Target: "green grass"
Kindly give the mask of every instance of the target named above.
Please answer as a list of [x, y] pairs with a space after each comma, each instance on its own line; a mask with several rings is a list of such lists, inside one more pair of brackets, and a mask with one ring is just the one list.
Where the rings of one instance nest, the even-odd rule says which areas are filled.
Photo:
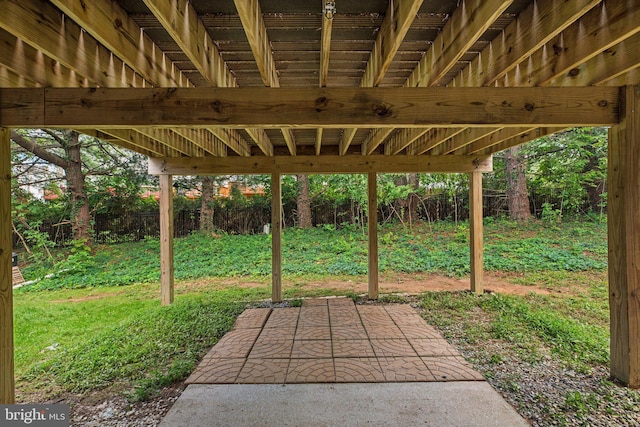
[[[498, 339], [519, 348], [524, 356], [537, 358], [541, 345], [549, 349], [570, 367], [582, 371], [588, 371], [591, 366], [604, 365], [609, 364], [609, 333], [607, 321], [602, 315], [607, 309], [607, 300], [592, 300], [588, 297], [563, 297], [531, 294], [526, 296], [487, 294], [480, 296], [467, 292], [430, 292], [422, 295], [422, 303], [431, 322], [446, 329], [455, 325], [464, 329], [465, 340], [473, 345], [476, 339]], [[479, 323], [474, 320], [474, 314], [485, 319], [485, 323]]]
[[169, 308], [160, 306], [156, 294], [147, 286], [134, 286], [125, 288], [109, 288], [101, 295], [91, 295], [84, 291], [72, 290], [31, 293], [17, 296], [15, 301], [16, 347], [16, 372], [19, 379], [18, 386], [26, 390], [37, 390], [53, 394], [63, 391], [84, 392], [109, 386], [121, 389], [134, 400], [147, 398], [161, 387], [187, 376], [204, 354], [231, 326], [244, 307], [243, 300], [252, 300], [266, 296], [266, 286], [263, 290], [230, 288], [223, 290], [203, 290], [181, 294]]
[[[15, 293], [15, 332], [17, 385], [25, 394], [36, 392], [50, 396], [67, 392], [84, 393], [105, 388], [139, 401], [155, 394], [165, 385], [186, 377], [209, 348], [228, 330], [247, 302], [269, 299], [270, 250], [268, 236], [223, 236], [216, 239], [197, 234], [176, 241], [176, 278], [190, 281], [176, 287], [176, 303], [169, 307], [160, 307], [158, 277], [158, 240], [98, 247], [89, 264]], [[440, 327], [448, 338], [461, 337], [470, 345], [496, 339], [515, 349], [523, 359], [534, 361], [547, 352], [568, 366], [583, 372], [608, 363], [608, 315], [606, 273], [606, 226], [591, 221], [548, 225], [537, 223], [522, 225], [502, 221], [487, 221], [485, 260], [496, 271], [516, 272], [513, 282], [566, 293], [547, 295], [474, 295], [470, 293], [430, 292], [420, 296], [427, 320]], [[338, 231], [319, 228], [311, 230], [286, 230], [284, 238], [283, 273], [289, 282], [283, 296], [299, 306], [301, 297], [341, 294], [357, 299], [353, 290], [305, 289], [306, 281], [346, 281], [366, 273], [366, 237], [357, 228]], [[435, 223], [406, 230], [398, 226], [384, 226], [380, 230], [382, 272], [435, 272], [459, 277], [468, 270], [468, 224]], [[568, 395], [563, 405], [579, 410], [589, 406], [590, 396]], [[380, 299], [387, 304], [407, 302], [402, 295], [386, 295]], [[265, 284], [257, 287], [240, 287], [247, 280]], [[491, 354], [491, 363], [502, 363], [504, 355]]]
[[[554, 271], [601, 271], [606, 269], [606, 224], [579, 221], [556, 224], [535, 222], [525, 225], [504, 221], [487, 220], [485, 235], [485, 270], [530, 273]], [[469, 274], [468, 223], [421, 224], [409, 230], [397, 225], [381, 226], [379, 233], [379, 266], [381, 272], [434, 273], [457, 277]], [[177, 280], [197, 279], [203, 277], [267, 277], [271, 271], [270, 235], [223, 235], [217, 239], [197, 233], [175, 241], [175, 276]], [[283, 236], [283, 274], [289, 277], [336, 275], [334, 276], [359, 276], [367, 273], [367, 237], [361, 230], [350, 227], [340, 230], [333, 230], [329, 227], [319, 227], [311, 230], [286, 229]], [[159, 280], [159, 240], [151, 239], [140, 242], [98, 247], [91, 260], [49, 279], [42, 280], [28, 289], [52, 289], [126, 285], [134, 283], [151, 283]], [[44, 271], [35, 265], [25, 267], [23, 273], [28, 280], [38, 278]]]

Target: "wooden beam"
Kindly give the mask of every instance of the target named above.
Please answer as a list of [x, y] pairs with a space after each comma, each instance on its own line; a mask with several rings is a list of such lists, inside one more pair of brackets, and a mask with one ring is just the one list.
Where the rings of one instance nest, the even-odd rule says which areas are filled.
[[[265, 86], [275, 88], [280, 87], [280, 83], [275, 62], [266, 28], [258, 0], [234, 0], [241, 21], [246, 35]], [[284, 127], [281, 131], [291, 155], [296, 156], [296, 145], [294, 136], [292, 130]]]
[[355, 135], [358, 130], [357, 128], [349, 128], [344, 130], [339, 143], [339, 151], [340, 155], [344, 155], [347, 153], [348, 149], [352, 142]]
[[[82, 76], [74, 73], [68, 68], [44, 54], [30, 45], [18, 39], [12, 34], [0, 28], [0, 59], [0, 63], [17, 74], [31, 81], [35, 82], [40, 86], [75, 87], [80, 87], [87, 86], [88, 80]], [[32, 87], [35, 85], [11, 85], [14, 87]]]
[[317, 156], [319, 156], [321, 152], [321, 146], [323, 134], [323, 128], [318, 128], [316, 131], [316, 137], [315, 152]]
[[[328, 17], [323, 13], [322, 21], [321, 36], [320, 61], [319, 80], [319, 86], [323, 87], [327, 86], [330, 53], [331, 47], [331, 39], [333, 23], [333, 16]], [[325, 0], [321, 0], [322, 8], [325, 6]]]
[[13, 404], [15, 400], [14, 363], [13, 310], [12, 273], [12, 235], [11, 202], [11, 169], [10, 130], [6, 128], [0, 128], [0, 404]]
[[398, 0], [390, 2], [376, 39], [374, 46], [372, 50], [363, 76], [361, 80], [360, 87], [375, 87], [379, 85], [392, 62], [406, 34], [414, 20], [424, 0]]
[[523, 11], [486, 47], [456, 77], [451, 84], [456, 87], [470, 87], [489, 86], [526, 59], [600, 2], [600, 0], [571, 0], [567, 1], [551, 0], [540, 0], [533, 2]]
[[434, 155], [443, 155], [450, 154], [457, 150], [462, 148], [478, 140], [486, 137], [500, 130], [500, 128], [468, 128], [459, 133], [456, 134], [427, 152], [427, 154]]
[[626, 73], [640, 66], [640, 33], [638, 33], [609, 48], [603, 52], [589, 60], [573, 68], [566, 74], [550, 81], [549, 85], [556, 86], [584, 86], [601, 85]]
[[0, 65], [0, 87], [12, 87], [16, 88], [21, 87], [36, 87], [40, 86], [40, 85], [24, 76], [17, 73], [3, 65]]
[[368, 298], [377, 300], [379, 288], [378, 247], [377, 195], [377, 176], [375, 172], [370, 172], [368, 175]]
[[427, 87], [432, 86], [439, 82], [445, 75], [483, 34], [514, 0], [501, 0], [489, 2], [485, 0], [468, 0], [457, 8], [436, 38], [431, 46], [407, 80], [404, 86], [413, 87]]
[[635, 85], [640, 84], [640, 67], [638, 67], [632, 70], [631, 70], [624, 74], [612, 79], [605, 82], [604, 85], [614, 87], [618, 87], [630, 85]]
[[411, 144], [430, 130], [428, 127], [424, 129], [400, 129], [389, 139], [385, 145], [384, 149], [385, 155], [393, 155], [397, 154]]
[[385, 128], [383, 129], [375, 129], [371, 130], [364, 142], [362, 143], [362, 147], [361, 151], [363, 155], [368, 155], [372, 154], [379, 145], [393, 132], [394, 128]]
[[[177, 157], [182, 156], [180, 152], [158, 141], [131, 129], [121, 129], [99, 128], [100, 131], [121, 141], [151, 152], [153, 156], [160, 157]], [[139, 151], [137, 148], [135, 151]]]
[[637, 213], [640, 209], [640, 86], [629, 86], [623, 89], [623, 114], [620, 124], [610, 129], [609, 134], [608, 200], [609, 290], [611, 349], [611, 376], [634, 388], [640, 387], [640, 271], [637, 266], [640, 255], [640, 218]]
[[618, 122], [618, 89], [610, 87], [556, 88], [301, 88], [216, 88], [170, 89], [52, 88], [0, 89], [0, 124], [9, 127], [101, 127], [128, 128], [180, 126], [198, 128], [286, 127], [327, 128], [356, 127], [385, 128], [450, 127], [594, 126], [614, 125]]
[[[85, 86], [82, 77], [88, 79], [88, 84], [106, 87], [130, 87], [135, 78], [133, 70], [127, 66], [72, 20], [67, 19], [46, 0], [0, 0], [0, 27], [49, 57], [59, 62], [65, 67], [78, 73], [80, 77], [68, 76], [75, 85]], [[42, 64], [34, 57], [35, 62], [30, 64], [38, 70], [33, 70], [28, 74], [45, 73], [38, 79], [51, 78], [47, 83], [53, 83], [65, 77], [64, 70], [45, 70]], [[30, 56], [35, 54], [27, 49], [24, 54]], [[11, 52], [7, 48], [6, 54], [16, 54], [16, 51]]]
[[147, 149], [136, 144], [133, 144], [126, 140], [119, 139], [98, 130], [84, 129], [74, 129], [74, 131], [98, 138], [109, 143], [144, 155], [148, 157], [155, 157], [158, 155]]
[[221, 141], [229, 148], [241, 156], [250, 156], [250, 148], [248, 144], [242, 138], [237, 131], [232, 129], [216, 128], [207, 128], [208, 131]]
[[[208, 83], [215, 87], [237, 87], [235, 76], [231, 73], [218, 48], [209, 35], [203, 23], [198, 17], [197, 13], [189, 1], [185, 0], [144, 0], [146, 5]], [[228, 129], [215, 136], [237, 153], [241, 155], [248, 155], [250, 150], [248, 145], [236, 130]], [[255, 142], [266, 155], [273, 155], [273, 147], [266, 134], [256, 134]]]
[[[401, 1], [390, 2], [390, 3], [373, 48], [368, 59], [364, 74], [360, 83], [360, 87], [373, 87], [379, 85], [395, 56], [421, 5], [423, 0], [411, 0]], [[345, 155], [358, 129], [353, 127], [345, 129], [339, 143], [339, 151], [341, 155]], [[361, 151], [365, 153], [367, 149]]]
[[264, 129], [256, 128], [247, 128], [245, 130], [258, 146], [266, 156], [274, 156], [274, 150], [273, 145], [270, 140]]
[[464, 131], [464, 128], [434, 128], [436, 129], [431, 129], [426, 133], [418, 138], [411, 144], [407, 150], [414, 154], [419, 155], [431, 150], [441, 144], [445, 141]]
[[170, 129], [164, 128], [150, 128], [146, 127], [135, 129], [140, 133], [150, 138], [162, 143], [184, 155], [195, 157], [200, 157], [204, 156], [204, 150], [203, 150]]
[[492, 169], [491, 156], [402, 156], [392, 157], [379, 155], [375, 156], [362, 156], [354, 155], [348, 156], [324, 155], [322, 156], [277, 156], [273, 157], [257, 156], [248, 158], [244, 157], [170, 158], [155, 158], [149, 159], [149, 174], [194, 175], [262, 174], [276, 173], [287, 174], [296, 174], [367, 173], [371, 172], [384, 173], [439, 172], [470, 172], [475, 171], [490, 172]]
[[[95, 38], [134, 70], [151, 83], [163, 87], [188, 87], [192, 84], [140, 27], [133, 21], [119, 3], [108, 0], [93, 0], [89, 2], [82, 0], [50, 0], [53, 4]], [[71, 52], [76, 58], [77, 52]], [[63, 49], [69, 49], [65, 45]]]
[[470, 287], [472, 292], [479, 294], [483, 294], [483, 211], [482, 188], [482, 172], [473, 172], [469, 174], [469, 184], [470, 248]]
[[467, 154], [473, 154], [489, 148], [509, 139], [528, 133], [535, 131], [535, 128], [525, 127], [523, 128], [504, 128], [490, 134], [460, 149], [455, 152], [456, 155]]
[[172, 131], [201, 149], [207, 154], [217, 156], [226, 155], [222, 142], [214, 136], [214, 134], [204, 129], [196, 129], [174, 128]]
[[[458, 62], [462, 56], [482, 35], [489, 27], [512, 2], [512, 0], [503, 0], [496, 2], [489, 2], [481, 0], [470, 0], [457, 8], [436, 37], [434, 41], [406, 81], [404, 87], [428, 87], [436, 85]], [[385, 153], [398, 152], [407, 147], [425, 134], [417, 135], [413, 132], [401, 134], [407, 139], [396, 138], [393, 142], [393, 146], [385, 149]], [[406, 151], [417, 154], [435, 146], [424, 142], [424, 137], [420, 145], [425, 145], [429, 148], [411, 147]]]
[[272, 302], [282, 302], [282, 238], [282, 205], [281, 182], [281, 176], [278, 172], [271, 174], [271, 198], [272, 236]]
[[192, 5], [188, 0], [143, 0], [145, 4], [195, 67], [207, 82], [213, 86], [222, 87], [237, 87], [235, 77], [230, 71], [222, 57], [217, 46], [210, 37]]
[[541, 86], [548, 85], [553, 80], [569, 72], [580, 64], [596, 56], [605, 50], [640, 32], [640, 1], [632, 0], [633, 5], [624, 1], [614, 1], [602, 2], [600, 6], [594, 8], [539, 49], [529, 58], [504, 76], [498, 83], [505, 86]]
[[543, 127], [539, 128], [532, 128], [532, 130], [524, 133], [520, 133], [501, 142], [474, 153], [480, 155], [490, 155], [507, 149], [542, 137], [548, 135], [559, 132], [565, 129], [564, 127]]
[[172, 180], [172, 175], [162, 175], [160, 178], [160, 261], [161, 269], [161, 301], [162, 305], [168, 305], [174, 302], [174, 247], [173, 243], [174, 237], [173, 191]]

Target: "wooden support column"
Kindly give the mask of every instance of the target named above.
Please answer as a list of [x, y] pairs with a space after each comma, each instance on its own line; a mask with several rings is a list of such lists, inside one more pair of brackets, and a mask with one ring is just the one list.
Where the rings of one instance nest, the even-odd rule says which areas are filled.
[[11, 203], [10, 129], [0, 128], [0, 404], [11, 404], [15, 402], [14, 383], [14, 353], [13, 318], [12, 271]]
[[160, 246], [161, 268], [161, 299], [162, 305], [168, 305], [174, 302], [174, 248], [173, 244], [174, 236], [173, 195], [172, 175], [160, 175]]
[[470, 238], [470, 290], [478, 294], [482, 294], [483, 290], [483, 212], [482, 189], [482, 172], [471, 172], [469, 175], [469, 194]]
[[608, 170], [608, 232], [609, 280], [611, 375], [631, 387], [640, 387], [640, 201], [640, 86], [628, 86], [621, 89], [620, 123], [609, 130]]
[[377, 224], [378, 220], [377, 211], [377, 177], [376, 173], [368, 173], [368, 295], [370, 299], [377, 299], [379, 288], [378, 277], [378, 241]]
[[282, 302], [282, 251], [281, 247], [282, 243], [282, 211], [281, 188], [281, 175], [277, 173], [271, 174], [272, 220], [272, 302]]

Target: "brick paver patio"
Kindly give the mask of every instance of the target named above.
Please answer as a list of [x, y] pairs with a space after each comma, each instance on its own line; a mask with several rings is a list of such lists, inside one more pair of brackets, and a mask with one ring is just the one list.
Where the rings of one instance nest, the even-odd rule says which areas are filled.
[[357, 306], [349, 298], [306, 299], [300, 308], [262, 308], [245, 310], [238, 318], [232, 331], [226, 334], [209, 352], [185, 383], [190, 384], [256, 384], [378, 382], [480, 381], [484, 378], [470, 366], [459, 353], [430, 326], [409, 305], [389, 305]]

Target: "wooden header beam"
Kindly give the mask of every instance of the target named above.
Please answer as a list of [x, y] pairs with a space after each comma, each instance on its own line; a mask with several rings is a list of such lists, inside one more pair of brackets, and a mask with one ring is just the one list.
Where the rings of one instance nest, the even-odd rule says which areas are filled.
[[149, 158], [149, 173], [153, 175], [217, 175], [240, 174], [292, 174], [309, 173], [313, 174], [354, 173], [371, 173], [449, 172], [453, 173], [474, 172], [492, 172], [492, 156], [398, 156], [392, 158], [388, 156], [347, 156], [327, 155], [325, 156], [283, 156], [269, 157], [257, 156], [249, 158], [244, 157], [170, 158]]
[[292, 127], [325, 128], [359, 127], [386, 128], [519, 126], [602, 126], [618, 124], [619, 89], [614, 87], [450, 88], [250, 88], [56, 88], [0, 89], [0, 127], [108, 127], [115, 128], [180, 126], [198, 128]]

